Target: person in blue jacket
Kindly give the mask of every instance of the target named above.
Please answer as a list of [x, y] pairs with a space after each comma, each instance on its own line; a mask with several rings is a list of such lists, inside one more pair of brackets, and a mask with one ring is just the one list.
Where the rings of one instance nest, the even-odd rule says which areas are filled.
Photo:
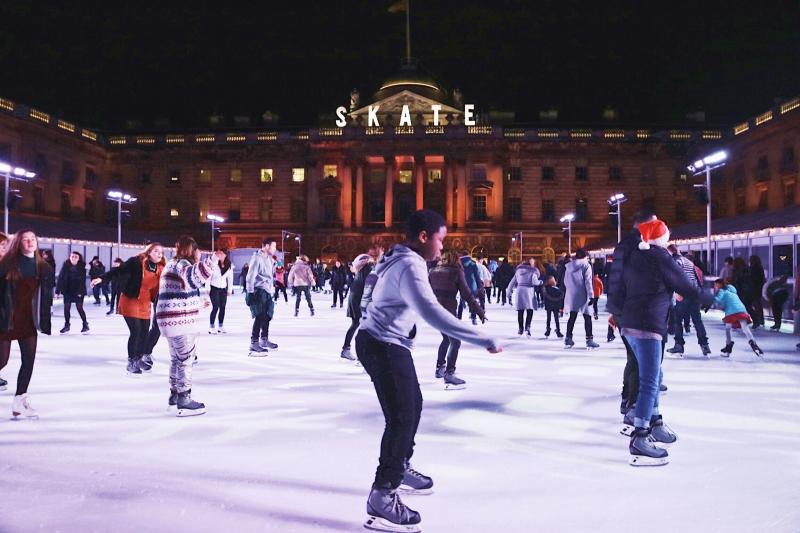
[[721, 357], [730, 357], [734, 343], [731, 337], [731, 329], [741, 329], [748, 340], [751, 348], [756, 355], [760, 357], [765, 355], [755, 341], [750, 326], [752, 320], [746, 309], [744, 304], [738, 296], [737, 289], [723, 278], [718, 278], [714, 283], [716, 293], [714, 301], [714, 304], [722, 309], [725, 315], [723, 319], [726, 330], [726, 345], [721, 351]]

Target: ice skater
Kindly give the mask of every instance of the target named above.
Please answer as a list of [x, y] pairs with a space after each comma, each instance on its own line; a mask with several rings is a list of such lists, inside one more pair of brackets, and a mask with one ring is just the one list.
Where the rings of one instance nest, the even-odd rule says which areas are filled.
[[346, 333], [340, 355], [341, 357], [355, 362], [358, 358], [352, 354], [351, 347], [352, 340], [360, 324], [361, 314], [361, 300], [364, 288], [364, 284], [367, 277], [373, 270], [375, 263], [369, 254], [360, 254], [353, 262], [351, 268], [355, 275], [352, 282], [348, 297], [347, 317], [351, 319], [351, 324]]
[[518, 326], [518, 335], [522, 335], [524, 330], [529, 338], [531, 335], [531, 326], [534, 308], [536, 307], [535, 298], [535, 287], [543, 282], [539, 278], [539, 271], [535, 266], [535, 260], [531, 257], [527, 263], [523, 262], [518, 265], [515, 271], [514, 276], [509, 284], [507, 289], [509, 298], [511, 301], [515, 289], [519, 290], [514, 301], [517, 312]]
[[561, 290], [558, 286], [555, 277], [551, 275], [547, 277], [543, 293], [544, 299], [544, 305], [546, 313], [546, 327], [544, 337], [548, 338], [551, 332], [551, 317], [553, 321], [557, 338], [564, 338], [560, 328], [559, 313], [563, 306], [563, 294]]
[[574, 347], [573, 332], [578, 313], [583, 315], [587, 349], [595, 349], [600, 346], [593, 340], [592, 327], [592, 317], [589, 312], [589, 303], [593, 297], [592, 268], [588, 260], [588, 255], [585, 249], [580, 248], [576, 251], [574, 260], [567, 262], [565, 266], [564, 284], [565, 288], [565, 304], [564, 309], [569, 312], [565, 341], [565, 347], [570, 348]]
[[32, 406], [27, 393], [32, 376], [37, 348], [37, 331], [47, 335], [51, 335], [51, 320], [52, 294], [55, 281], [54, 270], [41, 256], [38, 250], [38, 238], [32, 230], [22, 230], [16, 233], [6, 253], [0, 261], [0, 288], [6, 297], [0, 299], [0, 371], [8, 364], [12, 342], [17, 341], [22, 359], [17, 379], [16, 391], [12, 404], [12, 416], [15, 420], [20, 417], [32, 419], [38, 418], [38, 414]]
[[249, 356], [266, 356], [268, 351], [277, 349], [278, 345], [269, 340], [269, 328], [274, 312], [274, 301], [272, 297], [272, 291], [274, 287], [274, 262], [273, 255], [276, 249], [276, 242], [264, 237], [262, 241], [262, 248], [256, 251], [250, 259], [248, 273], [246, 281], [246, 303], [250, 309], [253, 320], [250, 343]]
[[385, 418], [385, 426], [381, 443], [379, 463], [368, 499], [366, 528], [383, 531], [419, 532], [421, 519], [419, 513], [405, 506], [396, 492], [401, 485], [413, 491], [431, 492], [433, 481], [412, 468], [409, 461], [413, 453], [414, 441], [422, 409], [422, 397], [410, 349], [416, 335], [416, 322], [420, 317], [443, 334], [481, 346], [494, 354], [502, 350], [497, 341], [460, 322], [439, 304], [429, 282], [426, 262], [439, 259], [447, 229], [443, 217], [432, 210], [419, 210], [408, 218], [405, 243], [393, 246], [366, 281], [362, 304], [363, 319], [356, 341], [357, 355], [372, 381]]
[[750, 325], [752, 321], [751, 317], [747, 312], [744, 304], [738, 296], [736, 288], [722, 278], [718, 278], [714, 283], [716, 294], [714, 300], [714, 304], [722, 308], [725, 315], [722, 321], [725, 323], [726, 343], [725, 347], [721, 351], [721, 357], [730, 357], [734, 344], [732, 340], [731, 333], [731, 329], [740, 329], [748, 340], [750, 346], [753, 351], [758, 357], [762, 357], [764, 353], [757, 344], [753, 336]]
[[85, 334], [89, 332], [89, 326], [83, 305], [86, 294], [86, 266], [82, 256], [78, 251], [72, 251], [68, 259], [63, 264], [59, 273], [56, 288], [56, 295], [62, 295], [63, 299], [64, 327], [60, 330], [60, 334], [67, 334], [70, 330], [70, 313], [73, 302], [82, 321], [82, 328], [81, 333]]
[[[94, 256], [90, 262], [89, 275], [90, 280], [100, 276], [106, 272], [106, 267], [100, 260], [98, 256]], [[106, 305], [110, 305], [108, 283], [104, 283], [97, 286], [95, 286], [92, 291], [95, 300], [93, 305], [102, 305], [100, 298], [101, 291], [106, 301]]]
[[[209, 334], [225, 334], [224, 322], [228, 296], [233, 294], [233, 285], [234, 279], [233, 266], [230, 260], [228, 249], [221, 249], [221, 255], [225, 259], [219, 260], [215, 263], [212, 275], [210, 279], [210, 284], [209, 295], [212, 307], [210, 317]], [[215, 329], [215, 320], [218, 320], [218, 327]]]

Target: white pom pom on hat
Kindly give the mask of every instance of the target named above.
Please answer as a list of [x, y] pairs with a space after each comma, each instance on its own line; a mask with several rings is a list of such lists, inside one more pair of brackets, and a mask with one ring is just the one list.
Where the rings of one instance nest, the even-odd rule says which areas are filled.
[[650, 249], [652, 243], [662, 247], [666, 247], [669, 237], [669, 231], [666, 225], [663, 221], [656, 219], [639, 224], [638, 228], [642, 236], [642, 242], [639, 243], [639, 249], [644, 250]]

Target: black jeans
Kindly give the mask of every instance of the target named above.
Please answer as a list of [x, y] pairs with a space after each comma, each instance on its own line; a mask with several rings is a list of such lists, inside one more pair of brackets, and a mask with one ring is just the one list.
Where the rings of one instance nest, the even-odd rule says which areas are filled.
[[106, 300], [106, 303], [109, 304], [109, 289], [107, 283], [101, 283], [92, 288], [93, 294], [94, 299], [96, 304], [101, 304], [100, 295], [101, 291]]
[[[566, 336], [570, 338], [572, 337], [575, 323], [577, 319], [578, 313], [573, 311], [570, 311], [567, 326]], [[585, 334], [587, 340], [591, 340], [593, 338], [592, 331], [592, 317], [588, 314], [584, 314], [583, 317], [584, 318]]]
[[532, 308], [527, 310], [518, 310], [517, 314], [519, 329], [522, 330], [523, 328], [523, 316], [525, 313], [525, 329], [529, 330], [531, 325], [533, 314]]
[[80, 316], [84, 324], [87, 323], [87, 318], [83, 306], [84, 297], [80, 296], [76, 298], [72, 298], [65, 296], [64, 299], [64, 311], [65, 325], [70, 325], [70, 313], [73, 302], [74, 303], [78, 313]]
[[461, 344], [461, 340], [442, 334], [442, 340], [438, 349], [437, 364], [437, 368], [445, 365], [446, 361], [446, 372], [454, 372], [456, 367], [456, 363]]
[[119, 292], [116, 288], [112, 287], [111, 294], [111, 298], [109, 304], [109, 309], [110, 311], [114, 311], [116, 310], [116, 306], [118, 302], [120, 293]]
[[401, 483], [405, 469], [405, 462], [413, 455], [414, 439], [421, 416], [423, 401], [412, 356], [408, 348], [379, 341], [362, 329], [356, 336], [356, 350], [359, 360], [372, 380], [385, 420], [385, 426], [380, 448], [379, 464], [376, 471], [374, 486], [382, 488], [397, 488]]
[[360, 318], [351, 317], [351, 324], [348, 330], [347, 330], [343, 346], [343, 348], [350, 348], [351, 346], [352, 339], [360, 324]]
[[254, 319], [251, 334], [251, 341], [258, 341], [259, 337], [267, 339], [269, 335], [269, 330], [270, 320], [266, 314], [262, 313]]
[[273, 300], [277, 302], [279, 297], [279, 295], [282, 291], [284, 298], [285, 302], [289, 303], [288, 302], [288, 298], [286, 288], [284, 284], [280, 283], [275, 283], [275, 288], [273, 298]]
[[154, 307], [152, 322], [149, 330], [146, 336], [144, 343], [142, 347], [142, 354], [151, 355], [154, 348], [160, 338], [160, 330], [157, 321], [155, 317], [155, 304]]
[[[686, 317], [689, 317], [694, 324], [695, 330], [699, 344], [702, 345], [708, 344], [708, 339], [700, 311], [700, 306], [699, 301], [684, 299], [676, 303], [675, 310], [677, 324], [683, 324]], [[675, 343], [683, 345], [685, 343], [684, 336], [684, 331], [682, 327], [675, 327]]]
[[780, 293], [774, 294], [771, 300], [772, 312], [774, 320], [774, 326], [780, 326], [782, 322], [783, 307], [788, 298], [788, 291], [781, 291]]
[[210, 291], [210, 298], [212, 306], [212, 309], [210, 317], [210, 325], [213, 327], [217, 314], [219, 319], [219, 326], [222, 327], [224, 322], [227, 299], [227, 288], [220, 288], [211, 286]]
[[138, 360], [144, 352], [142, 351], [147, 339], [150, 325], [150, 321], [146, 319], [141, 319], [129, 317], [123, 317], [129, 329], [129, 337], [127, 345], [128, 357], [129, 360]]
[[295, 309], [299, 310], [300, 305], [301, 297], [304, 294], [309, 307], [309, 309], [314, 309], [310, 294], [310, 288], [307, 286], [297, 286], [294, 287], [296, 295], [296, 302]]
[[332, 286], [333, 298], [333, 306], [337, 306], [337, 295], [340, 306], [342, 306], [344, 302], [344, 286], [340, 286]]
[[[16, 390], [15, 395], [21, 395], [27, 393], [28, 388], [32, 375], [35, 359], [38, 339], [37, 334], [31, 336], [17, 341], [19, 346], [21, 357], [21, 365], [18, 374]], [[12, 341], [0, 341], [0, 371], [6, 366], [9, 360]]]
[[546, 310], [546, 331], [549, 335], [551, 328], [551, 316], [555, 326], [555, 332], [560, 333], [559, 310]]
[[497, 290], [497, 296], [496, 303], [502, 302], [505, 303], [507, 302], [506, 287], [498, 287]]

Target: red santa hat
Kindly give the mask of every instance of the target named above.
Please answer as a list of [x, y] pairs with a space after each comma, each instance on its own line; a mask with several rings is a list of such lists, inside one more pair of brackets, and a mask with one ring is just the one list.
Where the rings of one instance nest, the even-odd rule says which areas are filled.
[[639, 248], [643, 250], [649, 249], [651, 244], [664, 248], [666, 248], [669, 241], [670, 235], [669, 229], [663, 221], [656, 219], [639, 224], [638, 228], [642, 236], [642, 242], [639, 243]]

